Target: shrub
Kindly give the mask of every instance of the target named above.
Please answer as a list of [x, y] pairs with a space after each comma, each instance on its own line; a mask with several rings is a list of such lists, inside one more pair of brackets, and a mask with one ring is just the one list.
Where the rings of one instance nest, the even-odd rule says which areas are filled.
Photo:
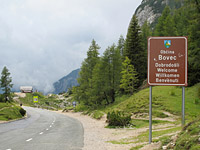
[[19, 109], [21, 110], [19, 110], [21, 115], [24, 116], [25, 116], [26, 112], [27, 111], [22, 108]]
[[46, 105], [50, 105], [50, 104], [47, 100], [45, 103]]
[[107, 117], [108, 126], [115, 126], [122, 127], [130, 125], [131, 117], [131, 115], [129, 114], [127, 114], [121, 111], [115, 111], [111, 112], [108, 112]]
[[100, 111], [97, 110], [92, 113], [92, 118], [97, 119], [101, 119], [103, 117], [104, 113]]
[[81, 104], [76, 105], [76, 107], [74, 109], [75, 112], [83, 112], [88, 110], [90, 109], [86, 106], [80, 103]]
[[195, 100], [195, 104], [200, 104], [200, 99], [196, 98]]

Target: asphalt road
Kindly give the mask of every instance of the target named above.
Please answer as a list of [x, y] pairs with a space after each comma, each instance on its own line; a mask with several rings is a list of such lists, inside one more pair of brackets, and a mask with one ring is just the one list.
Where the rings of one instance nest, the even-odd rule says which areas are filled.
[[61, 114], [59, 114], [49, 111], [36, 108], [26, 107], [23, 108], [27, 110], [28, 118], [12, 122], [0, 124], [0, 150], [81, 150], [83, 147], [83, 135], [84, 133], [82, 125], [79, 121]]

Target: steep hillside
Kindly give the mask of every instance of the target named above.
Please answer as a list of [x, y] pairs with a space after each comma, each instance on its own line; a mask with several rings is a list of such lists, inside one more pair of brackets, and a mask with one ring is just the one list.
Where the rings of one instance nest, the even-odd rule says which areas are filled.
[[[182, 131], [179, 135], [177, 141], [176, 139], [175, 148], [173, 149], [177, 150], [181, 150], [180, 149], [184, 150], [188, 149], [193, 150], [199, 150], [200, 148], [200, 118], [196, 120], [189, 123], [184, 127]], [[167, 148], [173, 148], [169, 143]]]
[[161, 16], [162, 12], [167, 5], [170, 6], [171, 9], [180, 8], [182, 4], [183, 0], [143, 0], [140, 6], [136, 9], [135, 13], [138, 19], [138, 22], [141, 27], [147, 19], [147, 21], [150, 25], [151, 24], [152, 28], [157, 23], [157, 19]]
[[77, 69], [71, 72], [71, 73], [66, 76], [62, 78], [58, 81], [53, 84], [53, 85], [55, 89], [54, 93], [57, 94], [63, 92], [67, 92], [68, 88], [70, 88], [74, 86], [77, 86], [78, 85], [77, 80], [77, 79], [79, 75], [80, 69]]
[[[182, 109], [181, 111], [182, 101], [182, 88], [178, 87], [168, 86], [156, 86], [154, 87], [153, 88], [153, 107], [153, 116], [157, 117], [162, 116], [164, 111], [170, 112], [171, 114], [176, 115], [181, 117]], [[117, 98], [116, 103], [112, 104], [100, 110], [107, 112], [115, 110], [119, 110], [134, 114], [148, 114], [149, 110], [149, 88], [142, 90], [128, 98], [126, 97]], [[200, 84], [194, 85], [196, 86], [186, 88], [185, 99], [185, 112], [186, 120], [187, 122], [191, 121], [200, 115], [200, 100], [199, 96]]]

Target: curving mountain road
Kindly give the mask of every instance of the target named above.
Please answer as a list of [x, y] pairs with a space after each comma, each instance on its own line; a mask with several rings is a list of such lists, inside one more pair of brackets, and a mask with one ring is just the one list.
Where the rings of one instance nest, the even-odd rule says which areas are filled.
[[27, 111], [28, 117], [25, 119], [20, 120], [7, 123], [0, 124], [0, 150], [81, 150], [83, 146], [83, 129], [82, 124], [78, 121], [72, 118], [68, 117], [64, 115], [41, 109], [34, 108], [28, 107], [22, 107]]

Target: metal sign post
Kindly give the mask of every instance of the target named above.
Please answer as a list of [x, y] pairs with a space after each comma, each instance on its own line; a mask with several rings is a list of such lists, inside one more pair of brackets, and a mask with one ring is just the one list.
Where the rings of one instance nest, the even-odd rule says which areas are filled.
[[152, 140], [152, 86], [150, 86], [149, 97], [149, 144], [151, 144]]
[[183, 85], [182, 90], [182, 126], [186, 125], [185, 124], [185, 88]]

